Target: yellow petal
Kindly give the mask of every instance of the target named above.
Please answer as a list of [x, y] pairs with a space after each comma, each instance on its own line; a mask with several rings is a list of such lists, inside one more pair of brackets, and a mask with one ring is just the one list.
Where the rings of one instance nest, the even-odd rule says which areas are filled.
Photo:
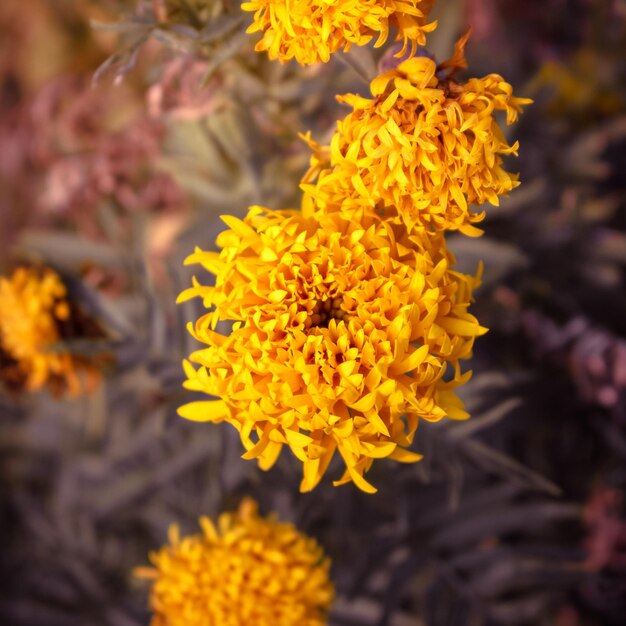
[[402, 463], [414, 463], [423, 459], [423, 455], [415, 453], [405, 449], [397, 447], [389, 456], [389, 458]]
[[222, 421], [225, 417], [229, 415], [229, 411], [225, 401], [221, 400], [213, 401], [195, 401], [182, 406], [177, 411], [180, 416], [188, 420], [198, 422], [208, 422], [206, 421], [217, 422]]
[[314, 439], [300, 432], [295, 431], [288, 429], [284, 431], [287, 440], [291, 446], [302, 448], [312, 443]]

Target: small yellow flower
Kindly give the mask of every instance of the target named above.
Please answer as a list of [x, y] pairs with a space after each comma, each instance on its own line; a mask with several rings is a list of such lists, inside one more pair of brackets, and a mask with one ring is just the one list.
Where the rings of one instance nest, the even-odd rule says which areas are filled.
[[328, 212], [338, 211], [349, 216], [369, 211], [418, 231], [459, 230], [469, 235], [477, 235], [482, 232], [472, 225], [484, 219], [484, 212], [474, 213], [469, 205], [499, 204], [498, 196], [506, 194], [519, 184], [517, 175], [506, 172], [502, 167], [502, 156], [517, 153], [518, 143], [508, 144], [494, 116], [495, 111], [505, 111], [508, 124], [515, 122], [522, 106], [532, 101], [512, 96], [512, 87], [496, 74], [471, 79], [462, 85], [454, 81], [454, 72], [466, 65], [463, 53], [465, 38], [457, 44], [456, 57], [439, 66], [428, 57], [413, 57], [377, 77], [371, 84], [372, 100], [355, 95], [340, 96], [339, 100], [352, 106], [354, 110], [339, 122], [330, 146], [330, 166], [319, 173], [317, 184], [308, 183], [320, 169], [321, 148], [315, 144], [311, 168], [302, 185], [304, 191], [314, 197], [316, 203]]
[[0, 276], [0, 377], [10, 387], [38, 390], [48, 383], [53, 389], [66, 389], [75, 394], [80, 388], [74, 360], [69, 353], [53, 349], [61, 341], [60, 326], [70, 319], [70, 307], [67, 300], [66, 289], [58, 275], [51, 269], [37, 270], [20, 267], [8, 278]]
[[150, 597], [150, 606], [154, 613], [151, 626], [326, 626], [327, 613], [334, 596], [334, 588], [329, 579], [330, 562], [316, 541], [300, 532], [291, 524], [278, 522], [274, 516], [266, 518], [259, 517], [256, 502], [244, 500], [237, 513], [222, 513], [215, 526], [207, 517], [200, 518], [201, 534], [180, 538], [178, 527], [171, 526], [169, 536], [170, 544], [149, 556], [155, 568], [137, 568], [136, 576], [153, 580]]
[[593, 49], [582, 47], [566, 62], [548, 61], [541, 68], [531, 84], [533, 90], [547, 89], [550, 95], [546, 105], [547, 110], [551, 115], [568, 120], [575, 118], [578, 123], [595, 121], [601, 116], [617, 114], [626, 108], [626, 99], [621, 95], [609, 73], [597, 70], [611, 62], [611, 57]]
[[328, 62], [330, 55], [340, 49], [349, 50], [352, 44], [362, 46], [376, 38], [375, 48], [383, 45], [389, 36], [390, 27], [395, 26], [398, 30], [396, 40], [404, 40], [404, 47], [399, 56], [404, 54], [410, 41], [414, 50], [416, 45], [425, 43], [425, 34], [435, 29], [436, 23], [426, 24], [427, 17], [435, 0], [251, 0], [242, 4], [242, 10], [254, 12], [254, 20], [247, 32], [263, 32], [263, 37], [256, 45], [256, 51], [268, 51], [269, 57], [284, 62], [294, 58], [301, 64], [306, 65], [321, 61]]
[[[219, 253], [197, 250], [186, 262], [197, 263], [216, 276], [215, 286], [204, 286], [194, 279], [194, 286], [181, 294], [179, 301], [201, 296], [208, 311], [189, 329], [196, 339], [208, 346], [190, 355], [198, 370], [186, 362], [187, 388], [221, 398], [212, 402], [194, 402], [179, 409], [182, 416], [197, 421], [227, 422], [238, 428], [247, 459], [258, 458], [261, 469], [270, 469], [285, 444], [303, 464], [302, 491], [315, 488], [338, 449], [347, 469], [338, 484], [351, 481], [366, 492], [376, 491], [362, 476], [376, 458], [386, 457], [408, 463], [421, 458], [408, 450], [420, 418], [432, 420], [467, 417], [453, 389], [468, 377], [460, 374], [458, 360], [470, 356], [474, 338], [485, 331], [467, 311], [477, 279], [450, 270], [454, 260], [441, 236], [401, 244], [388, 224], [373, 219], [370, 224], [352, 222], [317, 212], [273, 211], [253, 206], [245, 220], [223, 217], [230, 229], [218, 236]], [[233, 325], [227, 337], [215, 330], [222, 321]], [[451, 382], [442, 381], [447, 368], [455, 373]]]

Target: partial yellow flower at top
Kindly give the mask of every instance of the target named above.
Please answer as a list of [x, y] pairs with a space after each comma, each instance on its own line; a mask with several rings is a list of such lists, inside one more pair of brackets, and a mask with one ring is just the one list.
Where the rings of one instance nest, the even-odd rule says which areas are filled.
[[150, 596], [150, 606], [154, 613], [151, 626], [326, 626], [327, 614], [334, 597], [334, 588], [329, 578], [330, 562], [316, 541], [300, 532], [291, 524], [278, 522], [274, 516], [264, 518], [259, 516], [256, 503], [245, 499], [236, 513], [223, 513], [215, 524], [207, 517], [200, 518], [202, 533], [181, 538], [177, 526], [170, 527], [170, 544], [150, 555], [154, 568], [136, 568], [136, 576], [153, 580]]
[[[56, 272], [48, 268], [42, 270], [20, 267], [9, 277], [0, 277], [0, 380], [10, 389], [19, 389], [37, 390], [47, 385], [55, 392], [67, 391], [73, 395], [81, 390], [78, 369], [89, 369], [66, 351], [60, 350], [58, 344], [62, 343], [62, 326], [70, 323], [72, 313], [65, 286]], [[89, 375], [94, 379], [94, 373], [90, 371]]]
[[256, 45], [256, 51], [267, 51], [270, 58], [285, 62], [294, 58], [300, 64], [307, 65], [321, 61], [328, 62], [331, 54], [341, 49], [348, 51], [352, 44], [362, 46], [376, 38], [375, 48], [383, 45], [388, 38], [390, 28], [397, 28], [396, 40], [404, 40], [404, 47], [400, 54], [404, 54], [409, 43], [414, 51], [417, 44], [424, 45], [426, 33], [435, 29], [436, 22], [428, 24], [427, 18], [435, 0], [251, 0], [240, 5], [246, 11], [254, 12], [254, 20], [247, 32], [263, 32], [262, 38]]
[[370, 211], [405, 226], [410, 231], [428, 231], [459, 230], [469, 235], [479, 235], [481, 231], [472, 225], [484, 219], [484, 212], [474, 212], [470, 205], [498, 204], [500, 195], [505, 195], [519, 184], [517, 175], [506, 172], [502, 166], [503, 156], [517, 153], [518, 143], [508, 144], [494, 116], [495, 111], [505, 111], [508, 124], [514, 123], [523, 105], [532, 101], [513, 96], [511, 86], [496, 74], [459, 83], [454, 78], [456, 70], [465, 67], [464, 38], [458, 43], [454, 58], [439, 66], [429, 57], [414, 57], [400, 63], [397, 68], [383, 73], [371, 82], [372, 100], [356, 95], [339, 96], [339, 100], [355, 109], [339, 122], [330, 144], [330, 166], [320, 172], [316, 184], [308, 182], [320, 168], [320, 147], [315, 144], [311, 170], [303, 181], [302, 188], [324, 210], [352, 215]]
[[[467, 417], [453, 389], [468, 378], [460, 374], [458, 360], [470, 356], [475, 337], [486, 332], [467, 311], [477, 279], [452, 271], [453, 257], [446, 249], [443, 237], [424, 238], [423, 242], [400, 243], [387, 223], [355, 223], [313, 212], [273, 211], [253, 206], [244, 222], [232, 217], [223, 217], [230, 229], [218, 235], [219, 253], [197, 250], [186, 262], [197, 263], [216, 276], [215, 286], [204, 286], [194, 278], [194, 286], [180, 295], [179, 301], [201, 296], [208, 311], [189, 330], [205, 347], [190, 356], [199, 369], [186, 362], [187, 388], [219, 397], [218, 401], [194, 402], [179, 409], [182, 416], [195, 421], [228, 422], [238, 429], [247, 459], [258, 458], [261, 469], [270, 469], [285, 445], [303, 464], [302, 491], [312, 490], [324, 474], [335, 452], [339, 451], [347, 470], [336, 485], [351, 481], [366, 492], [376, 491], [363, 477], [375, 459], [386, 457], [405, 463], [421, 458], [409, 450], [419, 419], [434, 420]], [[215, 330], [218, 322], [232, 322], [232, 331], [226, 336]], [[453, 379], [443, 382], [447, 370]]]

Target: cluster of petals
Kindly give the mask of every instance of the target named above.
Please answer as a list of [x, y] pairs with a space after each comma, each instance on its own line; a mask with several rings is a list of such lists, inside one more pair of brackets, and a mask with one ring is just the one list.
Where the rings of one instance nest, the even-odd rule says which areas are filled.
[[437, 23], [427, 23], [427, 17], [435, 0], [250, 0], [242, 4], [243, 9], [254, 13], [254, 20], [247, 32], [262, 32], [262, 38], [256, 45], [256, 51], [267, 51], [270, 58], [285, 62], [295, 58], [298, 63], [306, 65], [321, 61], [328, 62], [331, 54], [339, 50], [349, 50], [352, 45], [362, 46], [376, 38], [375, 46], [380, 47], [388, 39], [390, 27], [398, 29], [396, 39], [404, 41], [404, 49], [410, 43], [413, 50], [417, 44], [424, 45], [425, 33], [433, 31]]
[[300, 532], [291, 524], [278, 522], [273, 516], [266, 518], [259, 516], [256, 503], [245, 499], [238, 511], [220, 515], [215, 525], [207, 516], [200, 519], [201, 534], [181, 537], [177, 526], [171, 526], [169, 536], [170, 544], [150, 555], [153, 568], [137, 568], [136, 573], [139, 577], [153, 580], [149, 603], [154, 613], [151, 626], [326, 626], [327, 612], [334, 595], [334, 588], [329, 579], [330, 563], [316, 541]]
[[[463, 51], [464, 39], [458, 43], [455, 58], [439, 66], [427, 56], [412, 57], [374, 79], [371, 84], [372, 99], [351, 94], [340, 96], [339, 100], [351, 106], [353, 111], [340, 121], [330, 143], [328, 168], [321, 168], [318, 154], [313, 155], [311, 173], [303, 182], [302, 188], [323, 210], [354, 216], [372, 212], [403, 225], [411, 232], [429, 232], [457, 230], [469, 235], [478, 235], [482, 232], [473, 225], [484, 218], [484, 211], [474, 212], [471, 205], [498, 204], [500, 195], [505, 195], [519, 184], [517, 175], [506, 172], [502, 166], [503, 156], [517, 153], [518, 143], [508, 144], [495, 117], [495, 111], [505, 111], [507, 124], [513, 123], [529, 100], [513, 96], [511, 85], [495, 74], [469, 80], [462, 85], [454, 81], [454, 73], [465, 65]], [[320, 147], [312, 142], [315, 152], [320, 154]], [[308, 182], [317, 175], [316, 184]]]
[[478, 279], [452, 270], [453, 260], [441, 235], [414, 241], [397, 239], [390, 224], [372, 219], [370, 224], [312, 211], [274, 211], [252, 206], [245, 220], [223, 217], [229, 228], [218, 236], [219, 253], [197, 250], [186, 261], [200, 264], [216, 278], [213, 286], [194, 281], [193, 287], [182, 293], [178, 301], [200, 296], [207, 311], [189, 330], [205, 347], [193, 353], [186, 364], [187, 388], [216, 396], [219, 400], [191, 403], [179, 409], [182, 416], [197, 421], [228, 422], [238, 429], [248, 459], [257, 458], [262, 469], [270, 469], [285, 445], [303, 464], [302, 491], [316, 487], [337, 450], [347, 467], [338, 484], [351, 481], [368, 493], [376, 490], [363, 476], [375, 459], [386, 457], [403, 462], [415, 462], [421, 457], [405, 449], [411, 444], [419, 419], [463, 418], [467, 416], [453, 389], [467, 378], [459, 372], [458, 360], [469, 357], [475, 337], [486, 331], [467, 310]]
[[0, 277], [0, 377], [8, 386], [36, 390], [48, 384], [55, 388], [63, 387], [75, 392], [81, 387], [76, 372], [76, 363], [71, 355], [55, 347], [61, 340], [60, 326], [69, 320], [70, 312], [65, 285], [57, 273], [48, 268], [40, 270], [34, 268], [18, 267], [10, 277]]

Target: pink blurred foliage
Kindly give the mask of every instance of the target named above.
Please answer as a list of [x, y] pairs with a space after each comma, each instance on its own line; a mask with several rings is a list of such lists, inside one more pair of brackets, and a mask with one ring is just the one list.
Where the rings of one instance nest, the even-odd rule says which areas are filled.
[[548, 317], [536, 310], [528, 310], [522, 313], [522, 324], [526, 334], [533, 342], [534, 349], [538, 358], [548, 358], [556, 364], [567, 368], [583, 400], [589, 403], [598, 405], [606, 409], [626, 427], [626, 341], [603, 329], [595, 328], [589, 321], [582, 317], [576, 317], [561, 326]]
[[574, 607], [569, 605], [565, 605], [558, 610], [555, 616], [555, 626], [579, 626], [581, 623], [581, 619], [578, 611]]
[[[510, 64], [529, 63], [531, 68], [548, 61], [568, 60], [570, 54], [585, 46], [599, 48], [610, 46], [610, 42], [621, 41], [626, 34], [626, 0], [544, 0], [540, 2], [521, 2], [517, 0], [464, 0], [464, 22], [472, 27], [472, 45], [470, 49], [470, 55], [487, 59], [494, 54], [498, 54]], [[524, 46], [524, 55], [519, 55], [520, 46]], [[516, 24], [516, 29], [511, 29], [510, 24]]]
[[466, 14], [465, 19], [466, 23], [471, 24], [473, 36], [478, 39], [491, 39], [498, 34], [498, 28], [499, 18], [497, 12], [497, 4], [496, 0], [466, 0], [465, 7]]
[[[0, 140], [5, 150], [0, 173], [9, 183], [25, 190], [25, 197], [19, 198], [22, 208], [29, 210], [24, 220], [27, 224], [41, 226], [59, 219], [74, 222], [80, 230], [92, 235], [97, 234], [93, 213], [104, 199], [123, 212], [158, 212], [172, 210], [184, 205], [184, 195], [171, 177], [155, 168], [165, 131], [162, 119], [139, 112], [124, 114], [124, 108], [129, 108], [128, 93], [111, 86], [91, 87], [88, 77], [64, 75], [50, 81], [14, 111], [12, 119], [0, 121]], [[115, 121], [112, 112], [127, 117], [120, 123]]]
[[146, 100], [149, 115], [154, 119], [160, 119], [167, 115], [172, 119], [193, 120], [207, 116], [214, 110], [216, 101], [212, 93], [213, 84], [203, 87], [202, 83], [206, 72], [206, 63], [190, 56], [175, 57], [165, 64], [159, 81], [152, 85], [148, 91]]
[[587, 566], [593, 570], [598, 570], [606, 567], [626, 570], [626, 519], [624, 515], [624, 494], [619, 491], [605, 487], [599, 487], [592, 495], [585, 508], [584, 521], [588, 529], [588, 533], [584, 545], [587, 555]]
[[180, 108], [186, 113], [197, 105], [202, 96], [192, 96], [191, 83], [198, 74], [197, 66], [188, 76], [189, 66], [180, 63], [164, 74], [151, 93], [169, 81], [171, 93], [181, 86], [181, 94], [163, 99], [160, 106], [148, 105], [143, 80], [148, 67], [153, 65], [159, 49], [148, 45], [142, 53], [142, 65], [118, 87], [105, 78], [93, 87], [91, 79], [96, 68], [111, 51], [106, 39], [96, 41], [88, 23], [89, 18], [100, 17], [103, 7], [81, 0], [70, 5], [61, 0], [33, 0], [31, 11], [22, 11], [18, 2], [0, 3], [0, 117], [0, 242], [3, 258], [25, 228], [61, 228], [98, 238], [104, 235], [99, 214], [104, 207], [115, 216], [118, 230], [123, 233], [130, 215], [140, 213], [148, 216], [149, 236], [154, 232], [159, 250], [174, 236], [165, 233], [179, 230], [184, 216], [188, 215], [189, 203], [185, 193], [159, 163], [167, 130], [168, 116]]
[[582, 598], [587, 605], [603, 618], [602, 623], [613, 624], [622, 624], [626, 609], [626, 525], [625, 496], [623, 491], [601, 485], [593, 492], [586, 505], [584, 516], [584, 520], [588, 533], [583, 544], [587, 557], [587, 568], [592, 572], [597, 572], [596, 576], [590, 577], [583, 585], [581, 590]]

